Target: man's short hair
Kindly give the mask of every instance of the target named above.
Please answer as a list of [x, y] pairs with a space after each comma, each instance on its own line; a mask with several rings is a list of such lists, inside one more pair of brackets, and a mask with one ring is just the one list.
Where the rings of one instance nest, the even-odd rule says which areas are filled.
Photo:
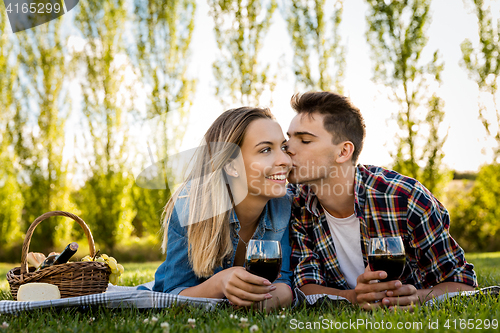
[[354, 146], [354, 151], [352, 157], [353, 164], [356, 164], [357, 160], [362, 149], [365, 136], [365, 123], [359, 109], [353, 105], [347, 97], [331, 92], [308, 92], [301, 94], [297, 93], [291, 97], [291, 107], [299, 114], [306, 114], [312, 117], [315, 112], [324, 115], [324, 127], [333, 137], [333, 144], [338, 144], [343, 141], [351, 141]]

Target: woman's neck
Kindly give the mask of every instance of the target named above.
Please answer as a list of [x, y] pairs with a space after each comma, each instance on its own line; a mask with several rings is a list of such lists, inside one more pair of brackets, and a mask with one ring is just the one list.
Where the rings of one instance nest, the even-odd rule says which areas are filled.
[[253, 234], [259, 222], [259, 218], [268, 200], [264, 200], [261, 198], [249, 195], [235, 207], [235, 212], [240, 224], [240, 236], [244, 236], [250, 234], [245, 240], [248, 240]]

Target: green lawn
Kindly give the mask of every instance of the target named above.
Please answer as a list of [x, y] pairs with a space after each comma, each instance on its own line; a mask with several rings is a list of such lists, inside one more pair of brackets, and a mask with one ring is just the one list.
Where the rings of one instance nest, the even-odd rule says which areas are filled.
[[[497, 297], [487, 297], [453, 299], [434, 307], [422, 307], [411, 313], [400, 311], [379, 310], [374, 312], [365, 312], [350, 304], [325, 304], [310, 308], [302, 306], [292, 310], [288, 309], [268, 315], [263, 313], [251, 311], [236, 311], [230, 308], [221, 308], [208, 312], [193, 307], [183, 306], [160, 310], [112, 310], [98, 307], [87, 311], [77, 310], [40, 310], [15, 316], [9, 315], [0, 315], [0, 332], [114, 332], [164, 332], [161, 323], [170, 324], [170, 332], [249, 332], [251, 327], [256, 325], [260, 332], [328, 331], [333, 330], [390, 332], [400, 327], [410, 332], [423, 331], [444, 332], [481, 330], [482, 331], [499, 331], [500, 309]], [[496, 253], [468, 254], [467, 259], [474, 264], [481, 287], [492, 285], [500, 285], [500, 252]], [[158, 263], [125, 264], [125, 271], [121, 283], [125, 285], [135, 285], [152, 280]], [[2, 292], [0, 299], [10, 299], [5, 274], [13, 265], [0, 263], [0, 288]], [[188, 319], [195, 319], [194, 328], [188, 323]], [[9, 328], [1, 328], [2, 322], [9, 323]]]

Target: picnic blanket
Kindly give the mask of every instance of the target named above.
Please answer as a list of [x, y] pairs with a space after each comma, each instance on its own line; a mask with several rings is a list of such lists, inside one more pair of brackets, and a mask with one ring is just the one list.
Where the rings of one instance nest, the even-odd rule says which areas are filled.
[[[109, 308], [128, 308], [133, 307], [141, 309], [155, 309], [166, 308], [178, 305], [185, 304], [204, 308], [208, 310], [214, 309], [218, 305], [229, 302], [225, 299], [221, 299], [190, 297], [137, 289], [151, 289], [153, 282], [149, 282], [140, 286], [134, 287], [126, 287], [109, 285], [108, 289], [105, 293], [83, 296], [60, 299], [48, 301], [27, 302], [11, 301], [0, 301], [0, 314], [10, 314], [37, 309], [50, 308], [75, 307], [83, 307], [95, 305], [103, 306]], [[468, 292], [459, 292], [446, 294], [428, 301], [425, 305], [433, 306], [445, 300], [455, 296], [496, 295], [500, 294], [500, 287], [495, 286]], [[324, 294], [310, 295], [305, 295], [299, 290], [295, 288], [295, 300], [293, 306], [306, 302], [308, 305], [313, 306], [320, 300], [337, 301], [343, 301], [348, 302], [348, 300], [342, 297]]]
[[[483, 295], [487, 295], [498, 296], [500, 293], [500, 286], [492, 286], [473, 291], [468, 291], [448, 293], [431, 299], [425, 302], [425, 306], [434, 306], [440, 304], [444, 301], [457, 296], [474, 297]], [[331, 302], [341, 301], [350, 302], [345, 298], [340, 296], [324, 294], [315, 294], [313, 295], [308, 295], [304, 297], [308, 305], [314, 305], [320, 301], [333, 301]]]
[[138, 290], [137, 287], [126, 287], [114, 286], [110, 284], [107, 291], [104, 293], [45, 301], [28, 302], [12, 301], [0, 301], [0, 314], [9, 314], [43, 308], [78, 307], [96, 305], [103, 306], [109, 308], [121, 308], [134, 307], [142, 309], [167, 308], [174, 305], [187, 304], [202, 307], [208, 310], [213, 309], [217, 304], [227, 301], [222, 299], [200, 298], [183, 296], [145, 290]]

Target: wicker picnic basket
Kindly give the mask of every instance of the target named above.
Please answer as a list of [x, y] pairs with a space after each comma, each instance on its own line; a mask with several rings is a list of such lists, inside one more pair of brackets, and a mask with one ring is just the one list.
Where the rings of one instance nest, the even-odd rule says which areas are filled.
[[69, 217], [78, 223], [83, 229], [87, 237], [91, 256], [95, 256], [95, 247], [93, 237], [87, 225], [82, 219], [75, 215], [64, 211], [53, 211], [44, 214], [37, 218], [31, 225], [28, 230], [23, 244], [21, 260], [21, 267], [14, 268], [7, 273], [7, 279], [10, 285], [11, 293], [15, 301], [16, 300], [19, 287], [24, 284], [33, 282], [48, 283], [58, 286], [62, 298], [73, 297], [100, 293], [105, 292], [108, 286], [109, 278], [111, 272], [108, 265], [104, 263], [92, 261], [82, 262], [74, 262], [51, 266], [45, 268], [37, 271], [32, 267], [28, 270], [27, 256], [29, 251], [29, 246], [34, 229], [43, 221], [50, 217], [59, 216]]

